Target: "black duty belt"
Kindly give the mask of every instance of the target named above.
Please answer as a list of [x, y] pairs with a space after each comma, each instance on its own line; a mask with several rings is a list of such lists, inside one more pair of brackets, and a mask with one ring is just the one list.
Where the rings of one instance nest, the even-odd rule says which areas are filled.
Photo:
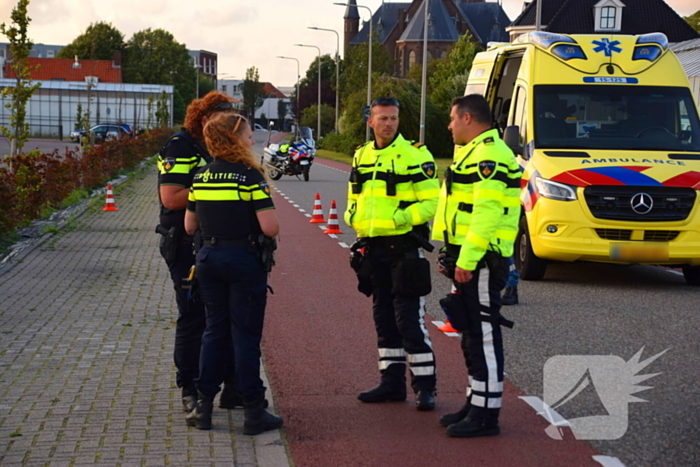
[[211, 237], [213, 238], [203, 240], [203, 245], [206, 246], [231, 247], [238, 247], [245, 248], [254, 245], [252, 241], [246, 238], [233, 239], [225, 238], [219, 238]]

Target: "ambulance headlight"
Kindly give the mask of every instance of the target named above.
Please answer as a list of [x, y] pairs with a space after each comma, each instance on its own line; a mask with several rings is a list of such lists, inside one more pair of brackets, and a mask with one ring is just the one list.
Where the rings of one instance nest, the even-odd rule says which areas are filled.
[[563, 201], [573, 201], [577, 199], [575, 188], [565, 184], [556, 182], [539, 177], [537, 177], [535, 181], [537, 190], [540, 195], [545, 198]]

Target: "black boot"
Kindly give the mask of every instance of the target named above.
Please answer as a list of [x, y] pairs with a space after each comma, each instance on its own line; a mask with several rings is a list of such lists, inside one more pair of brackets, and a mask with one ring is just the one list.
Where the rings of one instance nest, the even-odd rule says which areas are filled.
[[195, 408], [197, 401], [197, 391], [193, 383], [191, 383], [182, 387], [182, 396], [183, 412], [190, 413]]
[[212, 420], [213, 402], [214, 396], [206, 396], [201, 393], [198, 393], [198, 399], [196, 407], [186, 418], [186, 422], [188, 426], [193, 426], [198, 429], [203, 430], [210, 430], [212, 427]]
[[415, 403], [418, 411], [432, 411], [435, 407], [435, 390], [419, 390], [416, 394], [416, 398]]
[[[219, 402], [219, 408], [226, 409], [230, 409], [243, 408], [244, 404], [243, 400], [239, 393], [234, 389], [234, 385], [225, 382], [223, 389], [220, 395]], [[268, 408], [269, 404], [268, 400], [264, 398], [263, 405], [264, 408]]]
[[458, 412], [446, 414], [440, 417], [439, 421], [440, 425], [447, 427], [454, 424], [459, 422], [468, 416], [470, 407], [471, 407], [469, 397], [465, 404]]
[[371, 403], [393, 401], [405, 401], [407, 396], [405, 385], [404, 383], [403, 387], [393, 385], [389, 385], [382, 381], [378, 386], [370, 390], [359, 393], [358, 398], [361, 402]]
[[245, 404], [243, 433], [246, 435], [256, 435], [266, 431], [282, 428], [283, 424], [282, 418], [267, 412], [264, 407], [265, 396], [261, 395], [252, 402], [246, 402]]
[[500, 428], [498, 422], [498, 416], [501, 409], [488, 409], [472, 406], [466, 418], [461, 421], [451, 425], [447, 428], [446, 432], [449, 436], [454, 437], [468, 438], [486, 436], [494, 436], [500, 434]]
[[244, 405], [243, 400], [239, 393], [235, 390], [235, 383], [227, 381], [225, 381], [219, 400], [219, 408], [225, 409], [229, 409], [242, 408]]
[[501, 299], [502, 305], [515, 305], [519, 303], [518, 299], [518, 295], [517, 286], [509, 287], [505, 288], [505, 292]]

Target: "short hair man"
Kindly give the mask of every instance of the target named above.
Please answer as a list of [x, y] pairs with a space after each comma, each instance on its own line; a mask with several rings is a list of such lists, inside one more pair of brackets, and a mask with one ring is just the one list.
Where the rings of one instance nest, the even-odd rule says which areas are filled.
[[446, 170], [431, 238], [445, 241], [438, 270], [453, 280], [453, 293], [440, 301], [455, 328], [463, 333], [461, 344], [469, 375], [466, 404], [459, 412], [441, 416], [440, 423], [447, 428], [447, 434], [456, 437], [472, 437], [496, 435], [500, 433], [498, 418], [502, 400], [504, 359], [500, 324], [513, 325], [500, 316], [501, 300], [500, 293], [505, 284], [508, 259], [512, 254], [520, 213], [520, 184], [521, 172], [512, 152], [499, 137], [498, 129], [491, 129], [491, 116], [488, 104], [481, 95], [472, 94], [453, 100], [451, 109], [449, 129], [452, 133], [454, 143], [463, 146], [457, 151], [452, 166]]
[[378, 338], [380, 384], [376, 388], [360, 393], [357, 399], [369, 403], [392, 401], [406, 400], [406, 361], [411, 371], [411, 385], [416, 395], [417, 410], [433, 410], [435, 403], [435, 361], [431, 343], [424, 323], [425, 297], [430, 291], [430, 270], [421, 245], [429, 246], [427, 222], [434, 217], [439, 187], [433, 157], [424, 145], [407, 141], [398, 133], [399, 119], [399, 103], [395, 98], [378, 98], [372, 104], [369, 122], [376, 139], [358, 147], [353, 160], [345, 222], [357, 232], [358, 240], [364, 247], [364, 256], [357, 252], [355, 263], [361, 283], [358, 288], [373, 299], [373, 315]]

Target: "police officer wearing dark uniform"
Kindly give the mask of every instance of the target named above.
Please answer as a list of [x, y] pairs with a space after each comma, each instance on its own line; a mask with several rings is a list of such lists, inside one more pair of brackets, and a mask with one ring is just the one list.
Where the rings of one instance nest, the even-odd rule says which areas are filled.
[[222, 113], [212, 117], [204, 129], [205, 142], [215, 161], [198, 171], [194, 178], [185, 217], [185, 226], [188, 233], [193, 234], [200, 228], [204, 244], [196, 256], [197, 280], [206, 305], [207, 323], [203, 337], [199, 376], [196, 380], [198, 400], [195, 410], [187, 416], [187, 423], [199, 429], [210, 429], [213, 400], [224, 377], [225, 356], [232, 344], [227, 337], [230, 331], [235, 351], [237, 376], [236, 386], [245, 406], [244, 434], [251, 435], [282, 427], [282, 419], [265, 411], [264, 387], [260, 375], [260, 348], [266, 303], [267, 275], [271, 267], [271, 255], [279, 228], [269, 187], [258, 163], [252, 153], [252, 130], [244, 118], [236, 114]]
[[406, 385], [406, 361], [410, 367], [412, 388], [416, 395], [417, 410], [433, 410], [435, 403], [436, 376], [434, 352], [424, 321], [425, 298], [431, 287], [429, 264], [424, 255], [423, 248], [431, 249], [427, 224], [434, 216], [439, 192], [439, 186], [433, 157], [424, 145], [407, 141], [398, 133], [399, 117], [399, 102], [392, 98], [379, 98], [372, 103], [369, 121], [376, 139], [359, 147], [354, 154], [345, 222], [357, 232], [358, 240], [352, 247], [353, 255], [351, 262], [358, 275], [360, 291], [373, 298], [373, 314], [378, 340], [380, 383], [376, 388], [360, 393], [357, 399], [368, 403], [405, 400], [407, 396]]
[[520, 213], [520, 184], [521, 172], [512, 152], [499, 137], [498, 129], [491, 129], [491, 114], [487, 103], [481, 95], [472, 94], [453, 100], [449, 127], [456, 145], [465, 145], [456, 152], [453, 164], [447, 169], [434, 222], [432, 239], [445, 241], [445, 246], [439, 256], [439, 271], [453, 279], [453, 293], [441, 300], [441, 304], [456, 329], [462, 332], [461, 344], [468, 372], [467, 402], [457, 413], [443, 415], [439, 422], [447, 428], [447, 434], [454, 437], [472, 437], [496, 435], [500, 433], [498, 419], [502, 401], [504, 361], [501, 325], [513, 326], [510, 322], [500, 316], [501, 292], [505, 285], [508, 261], [512, 254]]
[[[175, 290], [178, 313], [175, 336], [174, 359], [177, 370], [176, 385], [182, 389], [183, 410], [189, 413], [193, 410], [197, 399], [194, 380], [198, 375], [201, 340], [205, 327], [205, 316], [204, 303], [193, 294], [188, 277], [195, 262], [193, 250], [193, 237], [184, 232], [184, 220], [187, 198], [195, 172], [212, 160], [203, 141], [202, 128], [207, 119], [220, 112], [233, 112], [233, 104], [227, 95], [213, 91], [203, 98], [193, 101], [187, 108], [185, 126], [168, 140], [159, 153], [158, 162], [159, 176], [160, 222], [157, 231], [162, 234], [160, 248], [168, 266]], [[233, 355], [231, 353], [227, 376], [230, 381], [220, 400], [220, 408], [232, 408], [243, 405], [233, 388], [234, 374]]]

